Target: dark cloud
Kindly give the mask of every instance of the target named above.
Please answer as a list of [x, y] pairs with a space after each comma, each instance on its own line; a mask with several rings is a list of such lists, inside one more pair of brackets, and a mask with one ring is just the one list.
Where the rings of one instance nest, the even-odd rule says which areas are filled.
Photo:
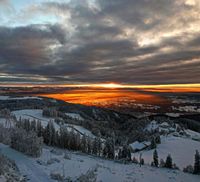
[[99, 0], [92, 4], [87, 1], [82, 2], [78, 1], [69, 3], [61, 3], [51, 2], [45, 3], [29, 8], [30, 11], [23, 11], [33, 15], [44, 14], [44, 10], [49, 14], [56, 15], [58, 22], [53, 24], [38, 24], [14, 27], [0, 27], [0, 72], [11, 76], [7, 78], [0, 76], [0, 81], [32, 82], [36, 81], [57, 83], [78, 82], [108, 82], [112, 81], [126, 83], [154, 84], [163, 83], [200, 83], [200, 40], [198, 32], [197, 34], [199, 20], [195, 14], [200, 9], [187, 4], [185, 0], [150, 0]]

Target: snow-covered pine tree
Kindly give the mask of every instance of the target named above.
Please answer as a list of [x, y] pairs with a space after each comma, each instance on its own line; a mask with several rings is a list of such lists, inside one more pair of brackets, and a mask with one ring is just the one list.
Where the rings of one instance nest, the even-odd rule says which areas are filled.
[[26, 131], [30, 131], [31, 129], [31, 124], [29, 120], [30, 119], [26, 119], [22, 122], [24, 123], [24, 127], [23, 127]]
[[102, 146], [101, 135], [100, 131], [98, 131], [97, 138], [97, 146], [98, 152], [98, 156], [101, 156], [102, 150]]
[[153, 163], [155, 167], [158, 167], [159, 164], [158, 159], [158, 155], [157, 150], [154, 150], [153, 155]]
[[77, 146], [76, 142], [76, 138], [75, 134], [74, 129], [73, 127], [69, 134], [69, 149], [76, 150], [76, 144]]
[[39, 137], [41, 137], [42, 136], [43, 128], [41, 124], [41, 121], [37, 120], [36, 128], [37, 126], [36, 130]]
[[196, 174], [200, 174], [200, 155], [198, 151], [199, 150], [196, 150], [195, 157], [194, 170], [194, 172], [192, 173]]
[[155, 138], [155, 140], [156, 144], [160, 144], [161, 142], [160, 134], [159, 136], [158, 134]]
[[165, 167], [168, 168], [172, 168], [172, 158], [170, 154], [169, 154], [166, 159], [165, 163]]
[[80, 133], [77, 132], [75, 136], [76, 145], [76, 149], [74, 150], [81, 150], [81, 138]]
[[36, 131], [36, 127], [37, 129], [36, 125], [36, 121], [34, 120], [32, 121], [31, 122], [31, 127], [30, 127], [32, 131]]
[[103, 153], [104, 157], [112, 159], [114, 159], [115, 154], [113, 140], [110, 138], [106, 140], [105, 145], [103, 151]]
[[48, 145], [53, 145], [54, 143], [55, 134], [55, 130], [54, 125], [52, 120], [50, 120], [47, 125], [44, 132], [44, 142]]
[[92, 152], [95, 156], [96, 155], [98, 154], [98, 142], [96, 136], [94, 140], [93, 139], [92, 148]]
[[90, 143], [92, 143], [90, 138], [88, 136], [87, 138], [87, 153], [90, 154], [91, 154], [92, 148], [92, 144]]
[[124, 145], [121, 151], [120, 150], [121, 153], [119, 155], [120, 159], [125, 159], [123, 160], [131, 161], [131, 152], [129, 147], [127, 146], [129, 145]]
[[42, 149], [43, 140], [42, 137], [38, 137], [36, 133], [33, 131], [26, 131], [25, 129], [21, 128], [16, 128], [12, 131], [11, 138], [11, 147], [21, 152], [31, 156], [36, 157], [40, 156]]
[[87, 142], [85, 134], [82, 136], [81, 143], [81, 151], [84, 153], [88, 152], [87, 151]]
[[151, 147], [151, 149], [155, 149], [156, 148], [156, 144], [154, 136], [151, 141], [150, 149]]

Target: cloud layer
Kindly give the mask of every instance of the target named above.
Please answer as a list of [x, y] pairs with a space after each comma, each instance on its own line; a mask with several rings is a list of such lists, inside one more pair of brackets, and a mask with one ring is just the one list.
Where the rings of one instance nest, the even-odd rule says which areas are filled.
[[60, 84], [73, 83], [84, 83], [115, 82], [135, 84], [199, 83], [200, 83], [200, 4], [199, 0], [102, 0], [88, 0], [80, 1], [76, 0], [66, 3], [55, 1], [41, 1], [36, 4], [28, 4], [24, 5], [18, 9], [15, 8], [15, 3], [12, 4], [4, 0], [0, 2], [0, 9], [13, 9], [13, 15], [6, 15], [6, 10], [4, 13], [4, 21], [0, 19], [0, 82], [27, 82], [31, 83], [36, 82]]

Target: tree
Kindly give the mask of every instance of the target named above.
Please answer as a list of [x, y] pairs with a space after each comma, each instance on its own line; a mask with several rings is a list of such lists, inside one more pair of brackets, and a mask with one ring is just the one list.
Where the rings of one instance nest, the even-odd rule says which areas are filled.
[[96, 155], [98, 154], [98, 142], [96, 137], [93, 142], [92, 151], [93, 154]]
[[41, 155], [42, 149], [43, 140], [42, 137], [38, 137], [36, 133], [33, 131], [27, 131], [21, 128], [16, 128], [12, 131], [11, 138], [11, 147], [21, 152], [34, 157], [39, 157]]
[[155, 138], [152, 138], [150, 147], [152, 148], [150, 149], [155, 149], [156, 147], [156, 145]]
[[159, 134], [158, 136], [156, 136], [155, 140], [156, 144], [160, 144], [161, 143], [161, 139]]
[[54, 143], [55, 134], [55, 130], [54, 125], [52, 120], [51, 119], [48, 123], [48, 124], [45, 129], [44, 134], [44, 142], [48, 145], [54, 145], [55, 141]]
[[139, 160], [140, 167], [142, 166], [140, 165], [144, 165], [144, 159], [142, 157], [142, 153], [140, 153]]
[[159, 164], [158, 159], [158, 155], [157, 150], [154, 150], [153, 157], [153, 163], [155, 167], [158, 167]]
[[32, 131], [36, 131], [36, 121], [34, 120], [32, 121], [31, 122], [31, 126], [30, 127]]
[[126, 145], [124, 145], [121, 151], [121, 149], [120, 149], [118, 154], [118, 158], [121, 159], [122, 159], [126, 160], [131, 161], [131, 153], [130, 148]]
[[30, 131], [31, 129], [31, 125], [29, 119], [25, 119], [23, 123], [24, 123], [24, 127], [23, 127], [26, 131]]
[[194, 174], [200, 174], [200, 155], [198, 151], [199, 150], [196, 150], [195, 157], [194, 170]]
[[90, 154], [91, 154], [92, 148], [91, 143], [92, 143], [90, 138], [88, 136], [87, 141], [87, 153]]
[[170, 154], [169, 154], [166, 159], [165, 166], [167, 168], [172, 168], [172, 158]]
[[84, 153], [88, 152], [87, 151], [87, 140], [85, 135], [83, 135], [81, 141], [81, 151]]
[[103, 153], [104, 157], [112, 159], [114, 159], [115, 154], [114, 151], [114, 145], [113, 140], [109, 138], [109, 139], [106, 140], [104, 150], [103, 148]]
[[39, 137], [41, 137], [42, 136], [43, 128], [41, 124], [41, 121], [38, 120], [37, 123], [37, 129], [36, 130]]
[[132, 162], [138, 164], [138, 161], [136, 157], [133, 157], [133, 158]]
[[98, 131], [97, 136], [97, 144], [98, 156], [101, 156], [102, 148], [101, 134], [100, 131]]
[[78, 149], [77, 148], [76, 140], [76, 136], [74, 130], [74, 129], [73, 127], [69, 134], [69, 149], [74, 150]]
[[183, 170], [183, 172], [187, 173], [191, 173], [191, 175], [194, 171], [194, 169], [192, 165], [190, 165], [186, 166]]
[[160, 165], [158, 166], [162, 167], [165, 167], [165, 163], [163, 159], [160, 159]]

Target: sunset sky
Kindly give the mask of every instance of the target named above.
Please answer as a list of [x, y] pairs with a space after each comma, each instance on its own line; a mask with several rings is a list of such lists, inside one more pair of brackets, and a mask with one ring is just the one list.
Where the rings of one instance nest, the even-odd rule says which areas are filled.
[[0, 0], [0, 84], [56, 84], [60, 85], [71, 84], [90, 84], [113, 83], [128, 85], [186, 84], [200, 84], [200, 0], [51, 0]]

